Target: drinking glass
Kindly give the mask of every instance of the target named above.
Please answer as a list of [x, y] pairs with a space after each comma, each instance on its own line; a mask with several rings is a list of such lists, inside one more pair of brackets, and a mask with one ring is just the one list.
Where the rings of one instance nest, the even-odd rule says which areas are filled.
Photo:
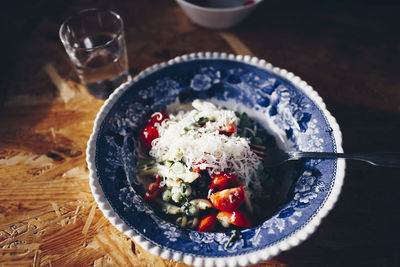
[[61, 25], [59, 34], [66, 51], [70, 58], [81, 81], [92, 95], [99, 98], [107, 98], [117, 87], [131, 79], [128, 70], [128, 64], [126, 46], [122, 19], [119, 15], [112, 11], [94, 8], [83, 10], [71, 16]]

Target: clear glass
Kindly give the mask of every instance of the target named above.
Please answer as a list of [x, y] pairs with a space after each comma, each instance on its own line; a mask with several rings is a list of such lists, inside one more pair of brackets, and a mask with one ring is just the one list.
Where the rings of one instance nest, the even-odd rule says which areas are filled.
[[119, 15], [112, 11], [100, 9], [85, 9], [67, 19], [61, 26], [59, 34], [66, 51], [72, 62], [81, 81], [92, 95], [99, 98], [107, 98], [117, 87], [131, 79], [128, 70], [128, 64], [126, 46], [122, 19]]

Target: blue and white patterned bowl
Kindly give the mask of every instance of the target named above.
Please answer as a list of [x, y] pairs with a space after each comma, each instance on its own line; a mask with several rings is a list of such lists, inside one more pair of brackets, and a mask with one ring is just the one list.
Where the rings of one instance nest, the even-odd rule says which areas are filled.
[[270, 258], [281, 252], [299, 244], [312, 233], [331, 209], [339, 196], [344, 177], [345, 164], [343, 160], [312, 160], [303, 162], [292, 171], [293, 181], [288, 200], [269, 218], [255, 228], [242, 230], [241, 238], [225, 249], [226, 244], [234, 232], [216, 233], [202, 233], [178, 227], [159, 218], [142, 199], [143, 187], [136, 182], [136, 138], [147, 117], [155, 110], [163, 109], [172, 103], [191, 101], [196, 98], [204, 99], [216, 103], [225, 103], [229, 107], [241, 108], [250, 111], [263, 121], [286, 148], [307, 151], [327, 151], [342, 152], [341, 141], [341, 133], [336, 121], [327, 110], [322, 100], [312, 88], [294, 74], [275, 67], [263, 60], [247, 56], [239, 56], [223, 53], [199, 53], [178, 57], [167, 62], [155, 65], [143, 71], [130, 82], [117, 89], [107, 100], [97, 116], [92, 134], [88, 143], [87, 160], [90, 172], [90, 183], [94, 197], [103, 213], [115, 227], [146, 249], [159, 256], [197, 266], [241, 266], [256, 263]]

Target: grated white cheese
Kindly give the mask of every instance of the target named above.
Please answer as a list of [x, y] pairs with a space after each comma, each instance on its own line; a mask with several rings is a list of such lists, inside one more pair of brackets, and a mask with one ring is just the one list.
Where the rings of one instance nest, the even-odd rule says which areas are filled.
[[[218, 108], [210, 102], [204, 102], [196, 99], [192, 104], [194, 109], [186, 112], [180, 111], [175, 115], [171, 114], [168, 119], [157, 126], [160, 137], [154, 140], [149, 154], [154, 157], [157, 163], [156, 167], [160, 175], [167, 180], [176, 181], [180, 179], [186, 182], [191, 183], [199, 177], [198, 173], [192, 171], [194, 166], [203, 169], [207, 169], [210, 175], [222, 171], [228, 171], [234, 174], [242, 181], [245, 188], [251, 183], [257, 184], [256, 173], [261, 160], [251, 151], [248, 140], [235, 134], [227, 135], [219, 133], [220, 129], [230, 123], [237, 126], [240, 120], [233, 111]], [[203, 118], [207, 118], [205, 124], [200, 127], [198, 123]]]

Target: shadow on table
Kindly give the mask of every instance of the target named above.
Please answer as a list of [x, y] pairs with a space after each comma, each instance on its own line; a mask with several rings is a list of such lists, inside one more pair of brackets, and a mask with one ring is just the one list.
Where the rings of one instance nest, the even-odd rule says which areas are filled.
[[[345, 181], [343, 186], [341, 195], [335, 207], [323, 221], [320, 226], [312, 236], [301, 245], [279, 255], [276, 259], [291, 266], [399, 266], [399, 256], [400, 246], [398, 242], [400, 238], [400, 195], [398, 191], [400, 187], [400, 168], [392, 168], [376, 167], [363, 162], [347, 161]], [[345, 152], [372, 152], [381, 151], [400, 152], [400, 140], [398, 136], [400, 129], [399, 112], [390, 113], [366, 108], [359, 108], [341, 104], [328, 102], [328, 107], [336, 118], [341, 128]]]

